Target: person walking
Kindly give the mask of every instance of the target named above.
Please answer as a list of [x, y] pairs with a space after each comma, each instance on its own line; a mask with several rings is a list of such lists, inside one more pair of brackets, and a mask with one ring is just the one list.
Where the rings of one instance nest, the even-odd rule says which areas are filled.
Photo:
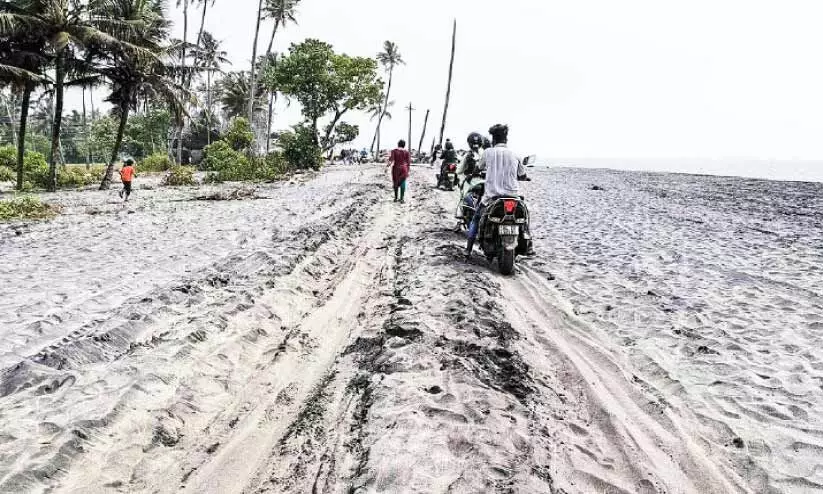
[[406, 143], [404, 140], [399, 140], [397, 148], [391, 151], [388, 161], [387, 168], [391, 166], [394, 195], [394, 202], [404, 203], [404, 198], [406, 186], [406, 181], [409, 175], [410, 159], [410, 153], [405, 149]]
[[135, 176], [134, 165], [134, 161], [130, 158], [124, 159], [124, 163], [119, 173], [123, 184], [123, 189], [119, 193], [120, 198], [124, 198], [124, 201], [128, 201], [132, 190], [132, 181]]

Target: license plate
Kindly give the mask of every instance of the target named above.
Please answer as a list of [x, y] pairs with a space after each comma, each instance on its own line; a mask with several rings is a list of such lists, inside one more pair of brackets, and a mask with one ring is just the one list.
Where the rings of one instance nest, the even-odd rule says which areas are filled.
[[500, 225], [499, 228], [499, 234], [502, 235], [518, 235], [519, 233], [519, 229], [517, 225]]
[[448, 178], [450, 181], [454, 181], [454, 180], [456, 176], [455, 174], [450, 174], [452, 173], [448, 174]]

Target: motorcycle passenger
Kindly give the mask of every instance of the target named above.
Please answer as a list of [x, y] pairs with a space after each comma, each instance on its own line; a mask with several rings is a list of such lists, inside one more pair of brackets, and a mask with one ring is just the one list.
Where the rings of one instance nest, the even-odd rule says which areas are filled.
[[473, 132], [468, 136], [467, 141], [469, 147], [469, 151], [457, 167], [457, 176], [463, 178], [459, 185], [458, 192], [459, 199], [456, 207], [455, 216], [458, 220], [458, 229], [462, 218], [462, 205], [465, 195], [472, 185], [473, 181], [477, 181], [475, 173], [477, 166], [482, 157], [483, 136], [478, 133]]
[[[507, 146], [508, 129], [506, 125], [496, 124], [488, 130], [492, 138], [492, 147], [485, 150], [478, 165], [478, 169], [486, 172], [485, 192], [480, 205], [477, 209], [469, 229], [466, 252], [466, 258], [470, 257], [478, 231], [481, 218], [486, 207], [492, 199], [502, 196], [519, 197], [519, 181], [528, 179], [525, 168], [522, 163]], [[530, 239], [526, 242], [527, 255], [534, 255], [533, 245]], [[523, 229], [528, 238], [529, 227], [526, 223]]]
[[445, 184], [448, 171], [448, 166], [452, 164], [456, 165], [459, 161], [457, 154], [451, 141], [447, 138], [441, 155], [442, 161], [440, 171], [441, 183]]

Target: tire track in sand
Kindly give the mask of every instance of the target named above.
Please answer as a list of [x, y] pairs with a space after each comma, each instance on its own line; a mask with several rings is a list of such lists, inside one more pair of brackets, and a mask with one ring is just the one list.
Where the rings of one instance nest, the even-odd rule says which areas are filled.
[[[676, 407], [662, 394], [626, 372], [606, 346], [600, 344], [595, 330], [574, 314], [573, 309], [541, 275], [526, 265], [521, 265], [515, 277], [501, 278], [502, 294], [511, 324], [536, 344], [530, 348], [522, 347], [527, 361], [551, 360], [556, 371], [552, 387], [564, 391], [562, 406], [555, 410], [536, 408], [536, 419], [548, 427], [547, 446], [554, 451], [551, 470], [556, 486], [574, 492], [590, 492], [613, 488], [621, 492], [666, 492], [689, 493], [722, 492], [750, 492], [748, 486], [707, 449], [695, 429], [696, 422], [686, 410]], [[550, 419], [561, 418], [562, 422]]]

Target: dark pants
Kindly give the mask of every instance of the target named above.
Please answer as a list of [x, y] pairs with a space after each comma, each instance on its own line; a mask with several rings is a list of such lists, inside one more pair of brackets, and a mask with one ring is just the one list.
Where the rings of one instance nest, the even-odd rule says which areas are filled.
[[120, 196], [124, 196], [127, 200], [128, 199], [131, 193], [132, 189], [132, 182], [130, 181], [126, 181], [128, 182], [123, 182], [123, 189]]

